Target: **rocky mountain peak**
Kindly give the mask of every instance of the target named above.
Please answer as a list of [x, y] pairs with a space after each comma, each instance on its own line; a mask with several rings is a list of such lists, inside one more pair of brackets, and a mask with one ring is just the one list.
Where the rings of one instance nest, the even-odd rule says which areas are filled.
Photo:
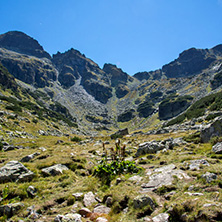
[[29, 54], [27, 55], [35, 56], [39, 58], [41, 58], [45, 57], [50, 59], [51, 57], [43, 48], [38, 42], [38, 41], [29, 36], [22, 32], [18, 31], [11, 31], [4, 34], [0, 35], [0, 47], [13, 51], [24, 54]]
[[114, 87], [121, 83], [125, 84], [127, 82], [129, 75], [126, 73], [122, 71], [123, 70], [119, 68], [115, 65], [111, 64], [104, 64], [103, 71], [107, 73], [107, 74], [111, 76], [111, 85]]

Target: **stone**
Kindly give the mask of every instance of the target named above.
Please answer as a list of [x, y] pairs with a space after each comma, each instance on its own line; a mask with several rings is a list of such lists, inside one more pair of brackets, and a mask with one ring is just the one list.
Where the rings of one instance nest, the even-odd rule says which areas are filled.
[[206, 182], [209, 183], [217, 179], [217, 175], [213, 173], [207, 172], [201, 176], [202, 178], [206, 179]]
[[139, 146], [135, 155], [137, 157], [142, 156], [140, 155], [151, 154], [156, 153], [156, 152], [165, 148], [166, 147], [162, 144], [155, 141], [150, 141], [152, 142], [146, 142], [139, 144]]
[[11, 151], [16, 149], [16, 147], [12, 145], [6, 145], [8, 146], [3, 146], [2, 150], [6, 152], [9, 151]]
[[113, 199], [110, 195], [109, 198], [108, 196], [105, 202], [105, 204], [107, 207], [111, 207], [113, 203]]
[[32, 197], [36, 196], [37, 190], [35, 187], [31, 186], [30, 185], [27, 189], [27, 192], [30, 197]]
[[155, 208], [155, 204], [151, 198], [149, 196], [145, 195], [139, 195], [141, 196], [137, 196], [133, 201], [133, 207], [136, 209], [142, 209], [144, 207], [149, 205], [153, 211]]
[[190, 179], [190, 177], [185, 173], [181, 170], [177, 170], [174, 164], [170, 164], [170, 165], [165, 166], [154, 170], [154, 173], [149, 176], [149, 182], [147, 183], [142, 184], [141, 187], [145, 189], [153, 190], [164, 185], [167, 186], [172, 184], [175, 176], [179, 179]]
[[95, 222], [108, 222], [108, 220], [106, 218], [102, 217], [98, 217]]
[[14, 203], [3, 205], [0, 206], [0, 214], [1, 216], [6, 215], [8, 216], [6, 217], [11, 217], [16, 214], [17, 214], [17, 212], [25, 205], [19, 202], [18, 203]]
[[75, 193], [71, 195], [75, 197], [75, 200], [79, 200], [83, 199], [84, 194], [80, 192], [79, 193]]
[[120, 129], [120, 130], [111, 135], [110, 134], [111, 139], [113, 139], [120, 136], [121, 137], [129, 134], [128, 128], [123, 128], [125, 129]]
[[84, 206], [88, 207], [95, 203], [97, 203], [96, 199], [95, 198], [95, 194], [94, 196], [93, 192], [89, 191], [91, 192], [89, 192], [84, 195], [84, 199], [83, 200]]
[[165, 213], [162, 213], [152, 218], [153, 222], [168, 222], [169, 220], [169, 214]]
[[222, 117], [217, 117], [213, 122], [204, 127], [203, 128], [200, 133], [201, 142], [206, 143], [213, 137], [217, 137], [215, 136], [221, 137], [222, 135]]
[[34, 173], [26, 168], [24, 165], [17, 161], [10, 161], [4, 166], [0, 168], [0, 183], [7, 182], [15, 181], [16, 182], [20, 182], [29, 181], [34, 178]]
[[64, 165], [60, 164], [58, 164], [56, 165], [42, 169], [42, 173], [46, 176], [54, 176], [59, 175], [63, 173], [63, 171], [68, 170], [68, 168]]
[[214, 152], [216, 154], [222, 154], [222, 143], [220, 142], [216, 143], [212, 148], [212, 152]]
[[40, 153], [38, 152], [31, 154], [24, 157], [19, 161], [24, 162], [28, 162], [33, 159], [35, 159], [33, 158], [40, 155]]
[[111, 210], [111, 208], [101, 205], [96, 207], [95, 207], [93, 211], [94, 213], [105, 214], [109, 214]]
[[73, 214], [71, 213], [64, 215], [57, 215], [54, 220], [54, 222], [82, 222], [81, 215], [76, 213]]
[[78, 213], [83, 217], [85, 218], [90, 217], [90, 215], [93, 213], [87, 208], [81, 208]]
[[200, 165], [209, 166], [211, 165], [208, 163], [209, 162], [203, 159], [199, 159], [201, 160], [191, 160], [190, 162], [191, 164], [189, 166], [189, 170], [200, 170]]

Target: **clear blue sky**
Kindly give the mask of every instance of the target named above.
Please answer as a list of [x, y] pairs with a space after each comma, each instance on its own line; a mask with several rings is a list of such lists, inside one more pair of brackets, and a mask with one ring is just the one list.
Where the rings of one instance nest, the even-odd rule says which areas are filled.
[[75, 48], [97, 63], [102, 67], [104, 63], [110, 63], [115, 64], [131, 75], [137, 72], [154, 70], [160, 68], [165, 64], [177, 58], [180, 52], [191, 47], [202, 48], [209, 48], [222, 43], [222, 0], [0, 0], [0, 33], [4, 33], [12, 30], [17, 30], [22, 31], [39, 41], [39, 42], [49, 54], [54, 54], [58, 51], [63, 52], [71, 48]]

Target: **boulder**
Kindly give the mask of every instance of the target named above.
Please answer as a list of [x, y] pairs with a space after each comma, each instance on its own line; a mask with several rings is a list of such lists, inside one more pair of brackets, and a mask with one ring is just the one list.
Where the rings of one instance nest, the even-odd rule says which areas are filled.
[[79, 214], [83, 217], [85, 218], [90, 217], [90, 215], [93, 213], [87, 208], [82, 208], [79, 210]]
[[200, 170], [200, 165], [209, 166], [211, 165], [208, 163], [209, 162], [203, 159], [199, 159], [201, 160], [194, 160], [190, 161], [189, 170]]
[[63, 171], [68, 170], [68, 168], [64, 165], [60, 164], [58, 164], [56, 165], [42, 169], [42, 173], [46, 176], [54, 176], [59, 175], [63, 173]]
[[38, 152], [31, 154], [24, 157], [19, 161], [24, 162], [28, 162], [33, 159], [35, 159], [33, 158], [40, 155], [40, 153]]
[[201, 142], [205, 143], [209, 141], [212, 137], [217, 137], [215, 136], [221, 137], [222, 135], [222, 117], [216, 117], [214, 121], [203, 128], [200, 133]]
[[141, 209], [146, 206], [150, 206], [153, 211], [155, 208], [155, 204], [153, 200], [147, 195], [139, 195], [141, 196], [137, 196], [133, 201], [133, 207], [136, 209]]
[[70, 214], [62, 215], [57, 215], [54, 220], [56, 222], [82, 222], [81, 215], [76, 213], [75, 214], [69, 213]]
[[15, 181], [18, 182], [29, 181], [34, 177], [34, 173], [26, 168], [24, 165], [17, 161], [10, 161], [4, 166], [0, 168], [0, 183], [7, 182]]
[[155, 153], [160, 150], [164, 149], [165, 147], [164, 145], [155, 141], [150, 141], [152, 142], [146, 142], [139, 144], [139, 147], [135, 155], [137, 157], [141, 156], [142, 155], [153, 153]]
[[208, 183], [212, 182], [212, 181], [217, 179], [217, 175], [213, 173], [207, 172], [201, 176], [202, 178], [206, 179], [207, 184]]
[[185, 173], [181, 170], [177, 170], [174, 164], [170, 164], [170, 165], [159, 168], [154, 170], [154, 173], [149, 176], [149, 182], [141, 185], [142, 188], [148, 190], [155, 190], [155, 189], [164, 185], [167, 186], [172, 185], [175, 176], [179, 179], [190, 179], [190, 177]]
[[11, 217], [16, 214], [17, 214], [17, 212], [25, 205], [19, 202], [18, 203], [14, 203], [3, 205], [0, 206], [0, 216], [6, 215], [7, 217]]
[[113, 134], [110, 135], [111, 139], [115, 139], [117, 137], [121, 137], [129, 134], [128, 128], [124, 128], [126, 129], [121, 129]]
[[109, 214], [111, 210], [111, 208], [101, 205], [96, 207], [95, 207], [93, 211], [95, 213], [105, 214]]
[[222, 154], [222, 143], [220, 142], [216, 143], [212, 148], [212, 152], [214, 152], [216, 154]]
[[30, 185], [27, 189], [27, 192], [30, 197], [34, 197], [37, 193], [37, 189], [35, 187], [31, 186]]
[[96, 198], [95, 200], [95, 195], [91, 192], [89, 192], [85, 194], [84, 197], [83, 201], [84, 205], [84, 206], [88, 207], [92, 205], [93, 203], [97, 203]]
[[162, 213], [152, 218], [153, 222], [168, 222], [169, 220], [169, 215], [166, 213]]
[[106, 218], [102, 217], [98, 217], [95, 222], [108, 222], [108, 220]]

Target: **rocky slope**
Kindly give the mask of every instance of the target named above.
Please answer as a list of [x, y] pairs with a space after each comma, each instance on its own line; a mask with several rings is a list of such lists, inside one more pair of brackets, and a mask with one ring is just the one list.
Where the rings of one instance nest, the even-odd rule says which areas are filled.
[[[150, 72], [141, 72], [136, 74], [132, 77], [114, 65], [106, 63], [102, 69], [93, 61], [75, 49], [71, 49], [63, 53], [59, 52], [51, 57], [36, 40], [21, 32], [13, 31], [0, 35], [0, 62], [14, 77], [19, 85], [24, 88], [31, 90], [31, 92], [38, 90], [46, 94], [50, 97], [50, 101], [46, 100], [44, 102], [46, 107], [50, 108], [50, 102], [58, 102], [67, 108], [83, 132], [87, 133], [97, 133], [104, 129], [106, 133], [116, 128], [120, 128], [126, 125], [132, 130], [143, 129], [148, 125], [151, 127], [157, 127], [155, 123], [175, 117], [184, 111], [195, 101], [211, 92], [220, 90], [221, 85], [220, 77], [222, 49], [221, 44], [211, 49], [198, 49], [192, 48], [181, 53], [177, 59], [158, 70]], [[185, 100], [188, 95], [194, 99]]]

